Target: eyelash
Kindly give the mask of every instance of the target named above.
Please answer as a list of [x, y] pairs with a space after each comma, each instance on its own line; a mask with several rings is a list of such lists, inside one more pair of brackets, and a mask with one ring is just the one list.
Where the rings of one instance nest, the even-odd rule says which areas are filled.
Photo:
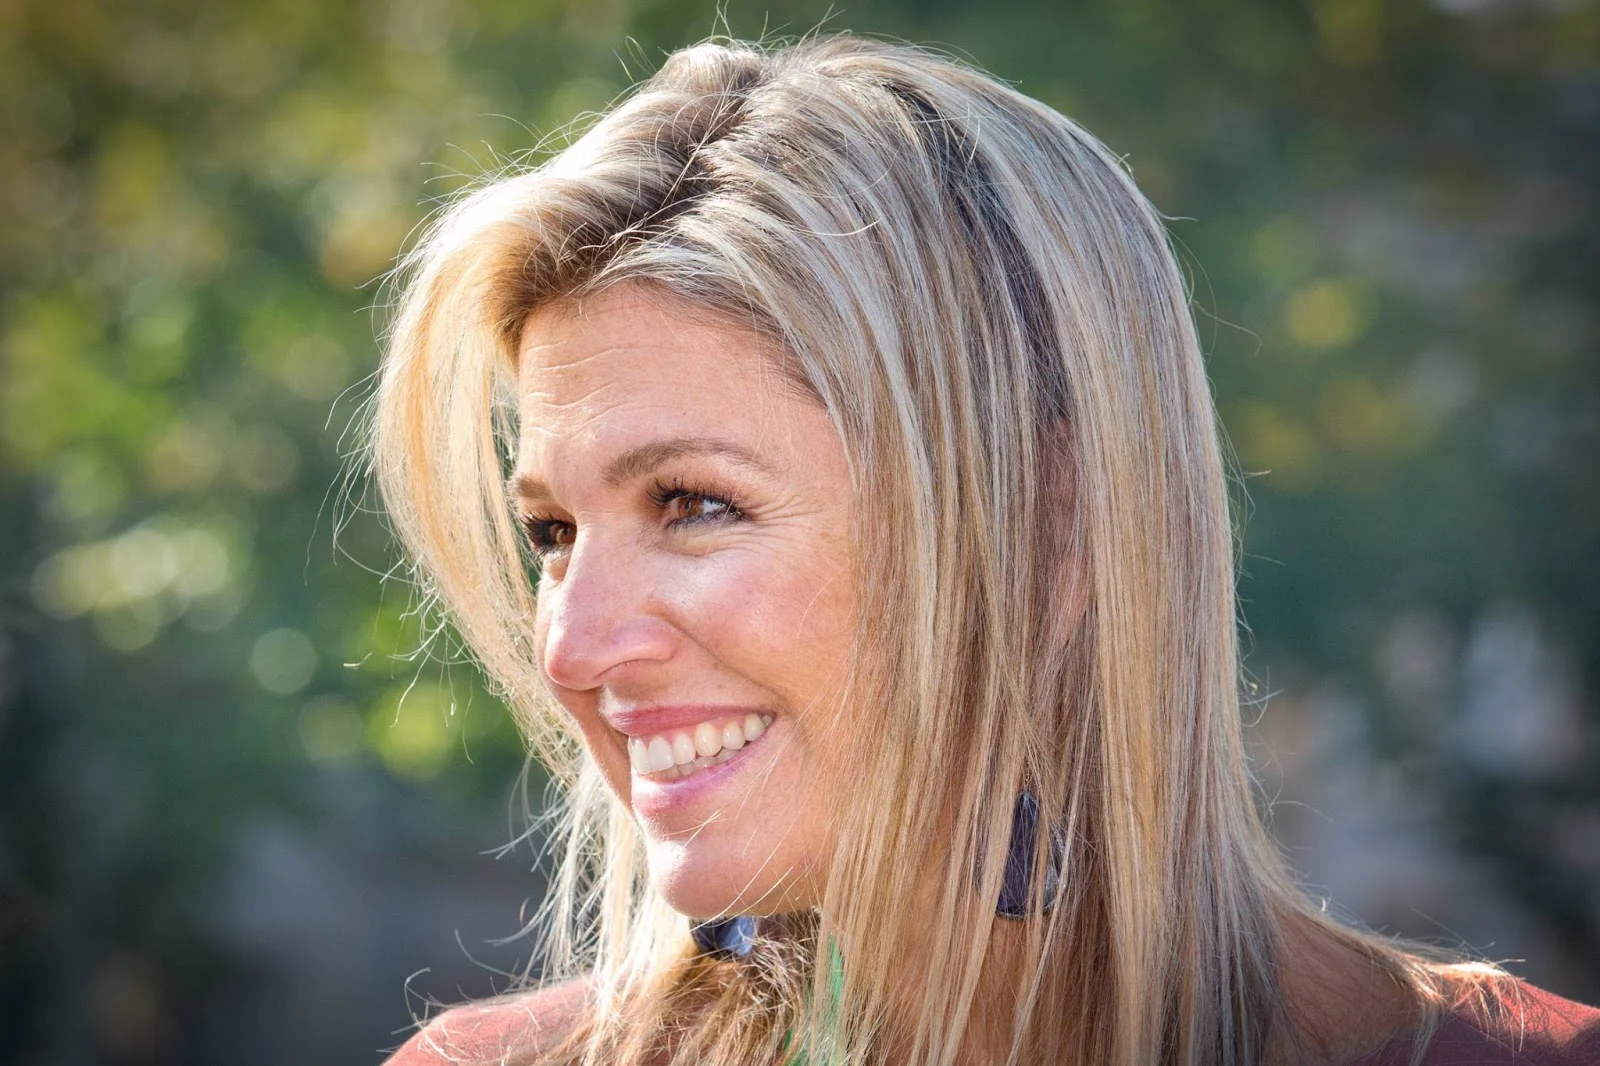
[[[713, 506], [724, 509], [715, 514], [702, 514], [674, 519], [668, 524], [669, 528], [712, 522], [740, 521], [746, 516], [729, 496], [717, 492], [692, 488], [677, 478], [670, 481], [656, 480], [645, 493], [655, 507], [664, 511], [679, 500], [696, 500], [707, 506]], [[518, 520], [536, 556], [545, 557], [569, 547], [570, 543], [557, 542], [557, 531], [563, 527], [571, 528], [569, 522], [535, 514], [518, 515]]]

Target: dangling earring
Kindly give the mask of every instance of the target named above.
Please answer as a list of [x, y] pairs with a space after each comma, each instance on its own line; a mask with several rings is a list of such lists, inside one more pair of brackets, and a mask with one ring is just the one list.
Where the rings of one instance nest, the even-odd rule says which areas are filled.
[[1043, 896], [1042, 906], [1035, 908], [1029, 898], [1033, 881], [1035, 850], [1034, 843], [1040, 815], [1038, 801], [1025, 788], [1018, 796], [1014, 809], [1004, 872], [997, 907], [997, 915], [1009, 919], [1024, 919], [1035, 911], [1046, 915], [1053, 906], [1059, 888], [1066, 843], [1058, 829], [1051, 827], [1046, 869], [1044, 873], [1042, 888]]
[[732, 916], [693, 924], [691, 931], [696, 944], [703, 955], [724, 959], [738, 959], [749, 955], [754, 946], [756, 919], [752, 916]]

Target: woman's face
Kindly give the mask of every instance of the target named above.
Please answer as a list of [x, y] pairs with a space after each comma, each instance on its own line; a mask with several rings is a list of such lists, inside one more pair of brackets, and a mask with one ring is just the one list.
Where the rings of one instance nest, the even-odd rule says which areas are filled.
[[587, 300], [541, 310], [524, 325], [519, 368], [521, 436], [512, 496], [542, 566], [536, 620], [537, 655], [550, 689], [572, 718], [606, 780], [642, 830], [652, 881], [676, 909], [695, 917], [797, 909], [817, 903], [832, 806], [848, 782], [851, 718], [841, 715], [839, 693], [852, 636], [851, 493], [842, 445], [824, 410], [783, 377], [766, 342], [749, 330], [717, 324], [671, 297], [624, 285]]

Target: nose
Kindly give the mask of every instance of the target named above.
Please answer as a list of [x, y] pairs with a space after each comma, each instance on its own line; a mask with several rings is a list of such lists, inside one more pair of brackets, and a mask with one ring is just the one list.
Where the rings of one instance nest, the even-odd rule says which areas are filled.
[[558, 580], [540, 587], [538, 598], [542, 640], [539, 650], [543, 672], [553, 684], [569, 690], [588, 691], [614, 680], [625, 670], [668, 661], [677, 647], [676, 631], [661, 613], [652, 593], [653, 584], [646, 554], [580, 537]]

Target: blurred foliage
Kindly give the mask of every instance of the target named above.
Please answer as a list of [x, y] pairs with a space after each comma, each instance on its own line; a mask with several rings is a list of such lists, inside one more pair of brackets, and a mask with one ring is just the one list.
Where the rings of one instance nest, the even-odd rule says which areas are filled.
[[[463, 182], [526, 151], [648, 72], [664, 52], [721, 28], [708, 4], [669, 0], [371, 0], [367, 3], [0, 0], [0, 900], [0, 978], [11, 1046], [48, 1061], [154, 1061], [184, 1046], [174, 1031], [224, 966], [206, 910], [240, 825], [268, 814], [316, 823], [327, 811], [316, 782], [354, 767], [465, 819], [499, 807], [522, 756], [510, 722], [470, 675], [412, 655], [423, 635], [406, 589], [379, 580], [398, 563], [363, 485], [344, 480], [351, 427], [376, 360], [381, 277], [416, 224]], [[1076, 118], [1113, 146], [1168, 215], [1190, 272], [1218, 399], [1250, 496], [1243, 591], [1256, 671], [1270, 688], [1331, 683], [1364, 701], [1376, 751], [1431, 788], [1452, 841], [1500, 870], [1504, 885], [1572, 949], [1575, 995], [1600, 981], [1600, 713], [1600, 359], [1600, 8], [1586, 0], [1036, 1], [866, 0], [828, 25], [946, 44]], [[1507, 764], [1459, 742], [1472, 708], [1474, 633], [1507, 616], [1539, 636], [1571, 704], [1553, 751]], [[825, 18], [822, 4], [730, 5], [726, 24], [737, 35], [805, 32]], [[118, 1015], [121, 1036], [95, 1035], [98, 988], [155, 988]], [[1562, 825], [1595, 848], [1551, 843]]]

